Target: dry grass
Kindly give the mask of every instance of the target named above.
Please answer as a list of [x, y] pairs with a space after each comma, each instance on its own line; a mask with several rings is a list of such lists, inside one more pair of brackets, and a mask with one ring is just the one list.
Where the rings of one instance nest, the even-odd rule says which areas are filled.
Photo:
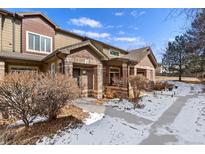
[[85, 111], [84, 113], [82, 109], [77, 107], [73, 105], [67, 105], [63, 107], [59, 110], [58, 117], [61, 117], [72, 116], [79, 120], [83, 120], [89, 116], [90, 115], [86, 112]]
[[11, 122], [7, 120], [1, 120], [0, 123], [0, 144], [15, 144], [19, 145], [31, 144], [35, 144], [37, 140], [41, 139], [42, 137], [47, 136], [51, 137], [55, 134], [60, 132], [67, 128], [73, 128], [80, 127], [82, 124], [82, 120], [88, 117], [88, 113], [85, 112], [81, 109], [72, 105], [67, 105], [61, 109], [60, 110], [57, 119], [49, 122], [42, 122], [36, 123], [31, 126], [27, 129], [23, 126], [13, 127], [15, 128], [8, 128], [7, 126], [12, 123]]
[[[196, 78], [194, 77], [182, 77], [182, 81], [188, 83], [198, 84], [199, 83], [205, 83], [205, 79]], [[178, 81], [178, 77], [174, 77], [164, 76], [156, 76], [156, 81], [168, 81], [166, 80]]]

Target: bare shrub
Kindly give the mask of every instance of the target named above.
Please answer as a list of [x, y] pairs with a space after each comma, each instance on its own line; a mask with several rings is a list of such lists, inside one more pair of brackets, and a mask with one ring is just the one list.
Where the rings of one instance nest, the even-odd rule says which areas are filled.
[[17, 119], [21, 119], [24, 123], [26, 127], [29, 127], [29, 123], [31, 122], [31, 118], [36, 116], [37, 111], [34, 99], [35, 95], [34, 91], [37, 79], [36, 77], [37, 77], [35, 73], [30, 73], [27, 72], [23, 73], [14, 73], [6, 75], [2, 81], [0, 83], [0, 107], [4, 109], [4, 113], [5, 112], [13, 118]]
[[129, 78], [129, 81], [134, 91], [134, 93], [135, 97], [139, 96], [140, 91], [145, 90], [147, 89], [149, 81], [143, 76], [141, 75], [137, 75], [139, 76], [133, 76]]
[[139, 76], [133, 76], [129, 78], [129, 81], [133, 89], [134, 93], [134, 98], [131, 100], [134, 104], [134, 109], [138, 103], [140, 99], [140, 93], [142, 90], [146, 90], [148, 86], [148, 82], [149, 83], [147, 79], [143, 76], [141, 75], [137, 75]]
[[36, 95], [39, 96], [35, 98], [35, 100], [38, 104], [40, 111], [41, 109], [41, 114], [48, 117], [49, 121], [57, 118], [57, 114], [59, 109], [62, 107], [68, 102], [75, 99], [80, 96], [80, 91], [75, 81], [72, 77], [68, 77], [64, 75], [60, 74], [56, 74], [55, 77], [51, 77], [50, 74], [41, 74], [39, 77], [39, 81], [36, 87]]
[[102, 97], [110, 99], [114, 98], [114, 92], [109, 88], [105, 88], [104, 92], [104, 96]]
[[153, 90], [161, 91], [162, 90], [166, 90], [167, 89], [171, 91], [173, 89], [174, 85], [172, 84], [167, 83], [169, 82], [163, 82], [157, 81], [154, 85]]

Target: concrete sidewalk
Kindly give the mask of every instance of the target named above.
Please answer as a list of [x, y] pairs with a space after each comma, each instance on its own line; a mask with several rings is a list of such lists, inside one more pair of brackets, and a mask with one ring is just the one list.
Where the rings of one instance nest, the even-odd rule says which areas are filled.
[[174, 122], [175, 119], [180, 112], [183, 107], [189, 99], [196, 97], [198, 95], [194, 94], [196, 95], [191, 95], [183, 96], [179, 97], [168, 110], [163, 113], [163, 114], [159, 119], [159, 120], [152, 124], [151, 129], [149, 137], [145, 139], [145, 140], [140, 143], [143, 145], [160, 145], [165, 144], [171, 142], [176, 142], [178, 141], [175, 135], [174, 134], [168, 135], [157, 135], [157, 129], [163, 127], [163, 126]]

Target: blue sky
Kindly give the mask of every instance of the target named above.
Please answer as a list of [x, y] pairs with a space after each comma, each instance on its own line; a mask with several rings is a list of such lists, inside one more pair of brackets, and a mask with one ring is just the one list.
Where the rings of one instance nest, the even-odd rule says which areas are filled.
[[86, 35], [90, 37], [104, 42], [112, 45], [117, 46], [126, 50], [147, 46], [151, 46], [154, 53], [159, 62], [161, 61], [161, 56], [164, 51], [166, 45], [168, 40], [173, 40], [175, 36], [181, 34], [190, 23], [184, 16], [174, 17], [168, 17], [172, 9], [107, 9], [87, 9], [89, 8], [81, 9], [60, 9], [62, 8], [54, 9], [46, 9], [38, 8], [40, 9], [28, 8], [20, 9], [14, 8], [16, 9], [6, 9], [13, 12], [21, 12], [40, 11], [47, 15], [47, 16], [59, 26], [64, 29], [78, 33], [82, 35]]

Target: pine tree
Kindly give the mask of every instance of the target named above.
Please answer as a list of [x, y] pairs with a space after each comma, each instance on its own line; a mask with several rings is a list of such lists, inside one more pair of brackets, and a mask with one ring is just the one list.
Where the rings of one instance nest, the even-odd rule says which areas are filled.
[[173, 73], [175, 70], [178, 73], [179, 77], [179, 81], [181, 81], [182, 74], [186, 69], [188, 65], [189, 54], [188, 54], [186, 46], [187, 39], [186, 35], [182, 35], [180, 36], [176, 36], [174, 41], [170, 42], [168, 42], [168, 47], [166, 49], [165, 53], [163, 54], [162, 63], [163, 67], [167, 69], [166, 70]]

